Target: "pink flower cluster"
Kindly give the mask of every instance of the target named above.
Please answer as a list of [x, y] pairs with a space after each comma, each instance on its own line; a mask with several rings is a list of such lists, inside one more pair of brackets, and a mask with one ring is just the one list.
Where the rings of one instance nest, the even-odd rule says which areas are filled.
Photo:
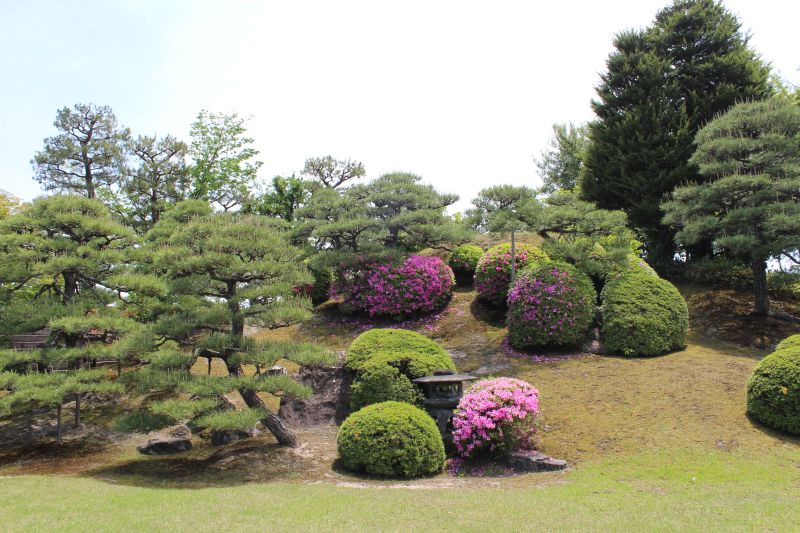
[[452, 270], [438, 257], [411, 256], [400, 262], [392, 262], [368, 260], [359, 260], [354, 264], [342, 269], [331, 289], [332, 296], [340, 300], [345, 308], [354, 310], [367, 312], [370, 316], [390, 316], [398, 319], [415, 314], [432, 312], [442, 307], [451, 297], [454, 278]]
[[539, 411], [538, 390], [525, 381], [512, 378], [497, 378], [476, 382], [462, 398], [454, 414], [452, 436], [458, 454], [463, 458], [474, 458], [482, 454], [501, 455], [520, 449], [531, 449], [535, 446], [536, 424]]
[[583, 340], [594, 316], [594, 290], [589, 280], [570, 267], [551, 266], [525, 272], [518, 277], [508, 295], [508, 314], [507, 321], [510, 343], [516, 347], [531, 347], [560, 346], [576, 344]]
[[[501, 306], [505, 304], [511, 277], [511, 251], [510, 244], [501, 244], [490, 249], [479, 259], [475, 272], [475, 289], [480, 297], [497, 306]], [[535, 247], [519, 244], [515, 250], [515, 268], [518, 272], [529, 263], [547, 258], [546, 254]]]

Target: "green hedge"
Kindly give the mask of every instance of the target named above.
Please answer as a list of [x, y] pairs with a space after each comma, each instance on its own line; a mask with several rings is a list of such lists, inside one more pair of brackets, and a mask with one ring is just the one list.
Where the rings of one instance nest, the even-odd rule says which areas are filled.
[[350, 415], [340, 427], [337, 438], [337, 446], [342, 465], [349, 470], [380, 476], [390, 476], [411, 477], [436, 474], [442, 470], [445, 462], [445, 452], [442, 438], [434, 421], [425, 411], [406, 403], [389, 401], [368, 406]]
[[463, 244], [454, 249], [450, 257], [448, 263], [454, 273], [456, 281], [458, 285], [468, 285], [473, 284], [476, 266], [483, 253], [483, 251], [479, 246], [472, 244]]
[[800, 335], [796, 335], [784, 341], [777, 350], [763, 359], [757, 366], [748, 382], [747, 391], [747, 413], [756, 420], [770, 427], [793, 434], [800, 434]]
[[434, 341], [416, 332], [404, 329], [374, 328], [363, 333], [353, 340], [346, 357], [346, 367], [353, 371], [357, 371], [375, 355], [387, 352], [394, 352], [413, 353], [419, 355], [427, 355], [443, 366], [439, 368], [451, 368], [453, 364], [451, 359], [445, 350]]
[[631, 273], [608, 281], [601, 294], [602, 306], [602, 323], [601, 332], [605, 351], [609, 353], [618, 353], [630, 356], [647, 356], [658, 355], [685, 347], [688, 324], [688, 310], [684, 299], [675, 287], [666, 280], [643, 273]]
[[372, 329], [362, 334], [354, 340], [348, 353], [346, 363], [348, 368], [356, 372], [356, 378], [351, 387], [351, 409], [355, 411], [367, 405], [387, 401], [396, 401], [418, 404], [422, 401], [421, 390], [412, 383], [413, 379], [433, 374], [436, 370], [448, 370], [455, 371], [455, 366], [449, 354], [435, 342], [413, 331], [398, 329]]

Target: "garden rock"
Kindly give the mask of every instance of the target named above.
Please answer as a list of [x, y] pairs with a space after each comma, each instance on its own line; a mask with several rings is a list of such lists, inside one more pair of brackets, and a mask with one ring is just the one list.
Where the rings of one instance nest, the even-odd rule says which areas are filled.
[[179, 453], [190, 450], [192, 447], [191, 439], [187, 438], [169, 437], [171, 438], [162, 438], [150, 439], [144, 444], [137, 447], [139, 453], [150, 455], [163, 455]]
[[352, 374], [344, 368], [344, 364], [340, 363], [332, 366], [322, 365], [309, 365], [303, 366], [295, 377], [299, 383], [310, 386], [313, 392], [312, 397], [307, 399], [289, 398], [285, 397], [281, 399], [278, 416], [291, 426], [296, 427], [303, 427], [334, 423], [339, 424], [349, 415], [350, 395], [350, 389], [353, 379]]
[[509, 453], [507, 458], [508, 466], [516, 470], [524, 472], [531, 472], [554, 471], [566, 469], [567, 463], [565, 460], [555, 459], [537, 451], [518, 451]]

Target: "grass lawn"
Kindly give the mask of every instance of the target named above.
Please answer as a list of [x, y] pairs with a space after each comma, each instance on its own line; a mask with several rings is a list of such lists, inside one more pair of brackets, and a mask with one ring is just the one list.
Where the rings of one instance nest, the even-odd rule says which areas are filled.
[[245, 484], [230, 487], [194, 489], [149, 488], [112, 484], [96, 479], [73, 477], [17, 477], [0, 479], [0, 505], [3, 531], [181, 531], [508, 531], [558, 530], [567, 531], [673, 531], [677, 530], [796, 531], [800, 522], [800, 452], [792, 445], [784, 453], [752, 456], [717, 450], [676, 449], [655, 454], [641, 454], [614, 460], [587, 464], [561, 478], [561, 482], [524, 486], [457, 490], [449, 489], [399, 488], [368, 489], [322, 484], [310, 485], [293, 483]]

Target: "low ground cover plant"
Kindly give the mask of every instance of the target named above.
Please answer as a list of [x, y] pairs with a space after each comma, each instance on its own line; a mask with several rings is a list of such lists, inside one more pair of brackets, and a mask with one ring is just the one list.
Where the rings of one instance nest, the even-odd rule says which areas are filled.
[[508, 308], [507, 323], [509, 330], [509, 340], [512, 346], [519, 348], [575, 345], [584, 340], [588, 329], [594, 321], [596, 293], [590, 279], [575, 267], [565, 263], [548, 261], [531, 268], [526, 269], [518, 276], [508, 294]]
[[463, 458], [500, 457], [512, 451], [534, 449], [537, 432], [537, 419], [539, 415], [539, 392], [529, 383], [515, 378], [497, 378], [478, 381], [463, 396], [454, 414], [452, 436], [457, 453]]
[[748, 382], [747, 391], [747, 413], [756, 420], [767, 426], [793, 434], [800, 434], [800, 335], [793, 335], [779, 344], [774, 352], [765, 357], [757, 366]]
[[452, 271], [441, 258], [414, 255], [402, 260], [391, 260], [359, 259], [340, 270], [331, 288], [331, 294], [340, 301], [340, 308], [346, 312], [363, 311], [371, 316], [382, 316], [398, 319], [415, 315], [429, 313], [441, 308], [449, 301], [455, 281]]
[[342, 465], [349, 470], [380, 476], [392, 477], [397, 476], [407, 478], [435, 474], [442, 471], [445, 460], [445, 451], [443, 441], [435, 422], [425, 411], [407, 403], [390, 401], [370, 405], [350, 415], [341, 426], [337, 438], [337, 447]]
[[[505, 306], [511, 278], [511, 243], [504, 243], [491, 248], [479, 259], [475, 273], [475, 288], [480, 298], [496, 306]], [[548, 259], [547, 255], [539, 247], [518, 243], [515, 247], [515, 267], [517, 272], [530, 265]]]
[[609, 353], [617, 353], [629, 356], [654, 356], [685, 347], [688, 324], [688, 310], [685, 301], [679, 292], [669, 281], [644, 273], [629, 273], [608, 282], [601, 293], [602, 337], [605, 351]]

